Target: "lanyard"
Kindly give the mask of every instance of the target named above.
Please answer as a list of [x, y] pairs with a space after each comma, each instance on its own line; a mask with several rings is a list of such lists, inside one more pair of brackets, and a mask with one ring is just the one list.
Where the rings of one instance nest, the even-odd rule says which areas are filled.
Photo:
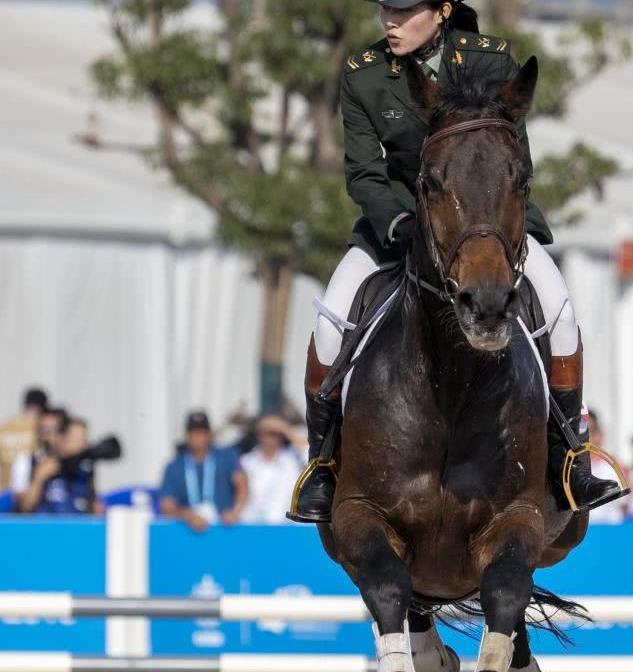
[[208, 454], [203, 462], [203, 471], [202, 488], [200, 489], [197, 476], [196, 464], [190, 456], [185, 456], [185, 477], [187, 492], [189, 506], [193, 507], [204, 502], [213, 503], [215, 490], [215, 456]]

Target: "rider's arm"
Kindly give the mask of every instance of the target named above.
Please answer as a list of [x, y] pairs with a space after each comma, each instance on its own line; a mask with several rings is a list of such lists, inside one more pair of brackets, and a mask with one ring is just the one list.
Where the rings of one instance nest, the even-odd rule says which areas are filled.
[[352, 79], [355, 74], [345, 73], [342, 78], [341, 93], [341, 108], [343, 119], [345, 154], [344, 166], [348, 193], [361, 208], [364, 215], [372, 225], [380, 242], [386, 245], [390, 244], [390, 233], [399, 219], [408, 215], [407, 209], [401, 202], [391, 187], [387, 162], [379, 139], [369, 117], [355, 93]]

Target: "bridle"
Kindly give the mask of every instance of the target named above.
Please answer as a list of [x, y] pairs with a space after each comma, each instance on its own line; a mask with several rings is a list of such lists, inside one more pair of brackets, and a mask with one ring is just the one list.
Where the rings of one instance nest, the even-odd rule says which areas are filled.
[[[451, 269], [461, 248], [466, 241], [477, 236], [484, 238], [492, 235], [501, 243], [513, 273], [515, 289], [519, 286], [524, 276], [524, 268], [527, 255], [527, 234], [524, 216], [522, 235], [518, 245], [514, 248], [504, 233], [490, 226], [475, 226], [467, 228], [452, 245], [443, 260], [432, 226], [423, 169], [421, 169], [416, 182], [418, 197], [418, 219], [423, 227], [427, 248], [442, 285], [440, 289], [420, 278], [417, 272], [407, 271], [409, 276], [418, 286], [435, 294], [444, 300], [453, 303], [455, 295], [459, 292], [459, 283], [449, 276]], [[508, 120], [497, 118], [482, 118], [453, 124], [427, 137], [422, 147], [420, 158], [423, 167], [424, 156], [429, 147], [453, 135], [489, 128], [500, 128], [509, 131], [518, 143], [518, 134], [516, 125]], [[526, 191], [526, 207], [528, 197]]]

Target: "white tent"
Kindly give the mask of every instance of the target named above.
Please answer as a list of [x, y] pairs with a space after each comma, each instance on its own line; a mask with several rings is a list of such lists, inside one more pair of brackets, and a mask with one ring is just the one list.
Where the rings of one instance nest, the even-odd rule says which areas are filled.
[[[139, 157], [125, 150], [95, 151], [78, 142], [76, 136], [86, 131], [89, 114], [101, 137], [121, 147], [147, 145], [153, 141], [154, 129], [148, 122], [148, 110], [96, 101], [86, 70], [90, 61], [111, 49], [105, 16], [91, 4], [19, 2], [0, 2], [0, 97], [2, 104], [0, 180], [0, 343], [0, 416], [17, 412], [20, 393], [31, 382], [45, 386], [54, 399], [90, 421], [94, 437], [113, 430], [123, 438], [126, 454], [123, 462], [100, 469], [102, 486], [134, 482], [155, 482], [180, 432], [183, 413], [193, 407], [206, 407], [218, 424], [239, 407], [256, 413], [258, 398], [258, 355], [262, 297], [249, 260], [213, 245], [213, 218], [199, 203], [171, 185], [167, 177], [151, 171]], [[300, 277], [295, 286], [287, 347], [286, 388], [298, 406], [302, 406], [303, 360], [313, 317], [310, 301], [320, 286]]]
[[[258, 344], [261, 319], [261, 293], [248, 260], [213, 246], [211, 214], [125, 149], [150, 143], [155, 135], [147, 109], [97, 100], [87, 77], [87, 65], [111, 47], [105, 16], [90, 2], [0, 0], [0, 306], [0, 417], [17, 412], [20, 391], [33, 382], [44, 385], [54, 398], [90, 420], [94, 436], [113, 430], [124, 438], [126, 459], [101, 471], [102, 487], [138, 481], [154, 483], [171, 450], [186, 409], [203, 405], [219, 423], [240, 405], [256, 411]], [[564, 124], [541, 120], [530, 128], [534, 154], [567, 146], [578, 137], [619, 158], [629, 171], [611, 183], [603, 204], [586, 199], [588, 218], [580, 230], [558, 233], [566, 269], [584, 331], [587, 359], [587, 400], [605, 415], [614, 446], [624, 451], [625, 440], [633, 431], [633, 365], [629, 338], [633, 333], [633, 297], [622, 294], [610, 261], [620, 237], [631, 236], [633, 142], [628, 118], [633, 107], [633, 68], [629, 65], [612, 69], [573, 98], [570, 117]], [[303, 356], [314, 316], [309, 301], [320, 288], [312, 281], [300, 278], [294, 291], [287, 345], [286, 389], [298, 406], [302, 404]], [[97, 151], [80, 144], [75, 138], [90, 129], [122, 149]], [[206, 17], [206, 4], [195, 9], [195, 21]]]

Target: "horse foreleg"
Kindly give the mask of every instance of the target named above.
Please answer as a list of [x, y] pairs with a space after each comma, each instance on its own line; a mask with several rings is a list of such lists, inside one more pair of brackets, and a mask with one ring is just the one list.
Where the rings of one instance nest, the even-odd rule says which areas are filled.
[[410, 630], [410, 643], [415, 672], [459, 672], [460, 668], [459, 656], [450, 648], [444, 645], [436, 628], [435, 619], [430, 615], [422, 615], [410, 610], [408, 619]]
[[411, 580], [408, 568], [395, 551], [390, 540], [396, 536], [388, 525], [373, 510], [364, 507], [362, 503], [348, 502], [337, 507], [333, 521], [333, 530], [340, 561], [357, 585], [366, 604], [375, 621], [373, 628], [378, 662], [378, 672], [414, 672], [406, 618], [412, 594]]
[[533, 591], [532, 568], [528, 560], [528, 552], [519, 541], [507, 543], [504, 548], [495, 555], [492, 561], [484, 570], [480, 590], [480, 597], [485, 616], [486, 627], [477, 665], [476, 672], [508, 672], [514, 655], [514, 641]]
[[515, 649], [511, 665], [510, 672], [541, 672], [536, 659], [532, 656], [529, 641], [528, 633], [524, 617], [522, 617], [517, 630], [517, 635], [514, 644]]

